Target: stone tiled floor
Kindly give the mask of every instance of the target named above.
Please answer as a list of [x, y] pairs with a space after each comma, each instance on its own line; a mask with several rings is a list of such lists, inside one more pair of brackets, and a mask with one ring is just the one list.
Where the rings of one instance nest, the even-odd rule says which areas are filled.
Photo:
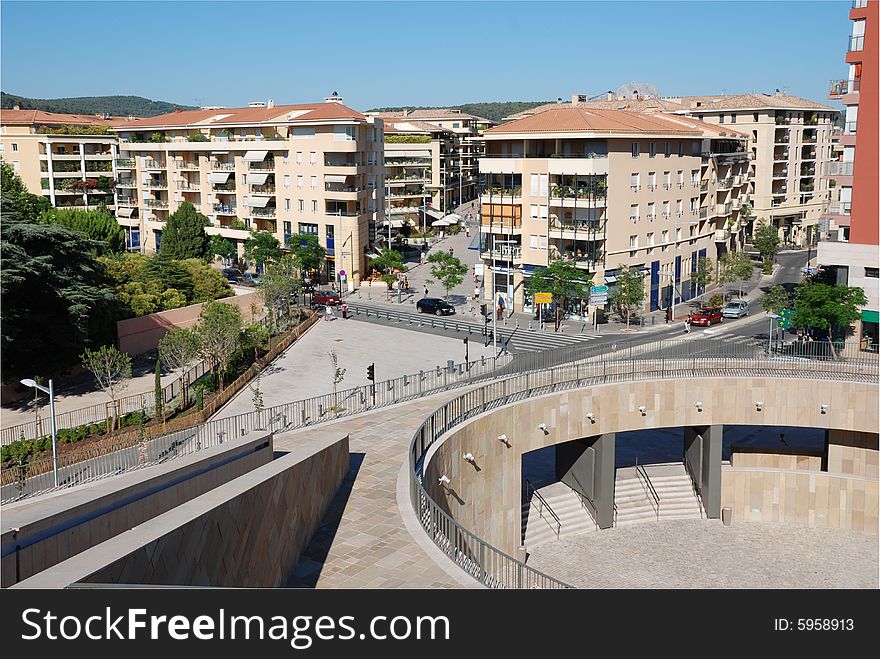
[[[398, 475], [405, 460], [412, 435], [426, 416], [448, 399], [461, 394], [461, 389], [365, 415], [322, 425], [313, 430], [307, 429], [275, 436], [275, 449], [284, 451], [310, 432], [349, 434], [352, 457], [350, 471], [321, 526], [304, 552], [290, 586], [326, 588], [447, 588], [479, 585], [462, 574], [460, 582], [451, 576], [422, 547], [404, 525], [396, 495]], [[447, 569], [459, 570], [450, 560]], [[430, 544], [426, 535], [422, 540]]]
[[848, 530], [799, 527], [775, 523], [735, 522], [728, 528], [716, 520], [670, 520], [665, 522], [636, 524], [537, 546], [528, 560], [529, 565], [578, 587], [588, 588], [878, 588], [878, 537]]

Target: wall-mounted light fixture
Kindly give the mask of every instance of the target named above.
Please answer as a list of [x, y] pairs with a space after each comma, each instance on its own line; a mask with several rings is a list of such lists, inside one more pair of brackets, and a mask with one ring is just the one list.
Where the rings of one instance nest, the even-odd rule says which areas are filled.
[[547, 427], [545, 423], [542, 423], [538, 425], [537, 428], [538, 429], [542, 431], [546, 434], [547, 432]]
[[758, 401], [754, 404], [756, 405], [756, 410], [759, 412], [761, 412], [763, 408], [764, 404], [764, 402], [762, 401]]
[[826, 404], [821, 404], [820, 407], [820, 413], [822, 414], [826, 414], [828, 411], [828, 407], [830, 407]]
[[646, 407], [643, 405], [638, 408], [638, 410], [644, 417], [646, 414]]
[[473, 463], [475, 459], [473, 454], [469, 452], [465, 452], [462, 456], [464, 460], [470, 463]]
[[502, 434], [497, 437], [499, 441], [508, 446], [510, 446], [510, 443], [506, 434]]
[[595, 416], [593, 412], [589, 412], [584, 416], [592, 422], [590, 423], [595, 423]]
[[698, 412], [702, 412], [703, 408], [703, 404], [702, 401], [695, 401], [694, 405]]
[[439, 484], [444, 487], [450, 483], [450, 479], [444, 474], [438, 479]]

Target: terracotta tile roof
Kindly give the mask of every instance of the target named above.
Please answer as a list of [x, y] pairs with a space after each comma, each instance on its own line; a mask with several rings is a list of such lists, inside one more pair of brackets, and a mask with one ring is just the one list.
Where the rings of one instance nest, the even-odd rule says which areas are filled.
[[714, 138], [748, 139], [749, 136], [745, 133], [733, 130], [724, 125], [719, 125], [711, 124], [695, 119], [691, 116], [679, 115], [674, 115], [664, 113], [656, 115], [670, 121], [675, 122], [699, 130], [703, 133], [703, 137]]
[[514, 120], [552, 109], [576, 107], [581, 108], [617, 110], [623, 110], [639, 112], [662, 111], [674, 111], [683, 109], [679, 103], [665, 99], [649, 98], [641, 98], [639, 99], [620, 99], [608, 100], [602, 99], [591, 101], [573, 103], [569, 102], [544, 104], [509, 116], [508, 120]]
[[0, 112], [0, 123], [10, 125], [43, 125], [52, 126], [65, 125], [88, 126], [111, 126], [116, 122], [128, 120], [117, 118], [108, 120], [94, 115], [85, 115], [54, 113], [31, 109], [23, 110], [5, 109]]
[[[366, 119], [365, 115], [338, 103], [313, 103], [296, 105], [280, 105], [270, 108], [266, 107], [254, 108], [225, 108], [206, 110], [179, 111], [130, 122], [127, 127], [131, 129], [222, 125], [244, 123], [284, 123], [302, 121], [342, 119]], [[287, 115], [294, 112], [299, 114], [288, 119]]]
[[784, 94], [741, 94], [737, 95], [691, 96], [685, 96], [680, 99], [683, 109], [690, 110], [763, 109], [800, 109], [833, 110], [834, 108], [814, 101]]
[[456, 109], [442, 108], [436, 109], [416, 109], [405, 112], [401, 111], [395, 112], [384, 112], [379, 115], [383, 117], [402, 119], [419, 119], [423, 120], [438, 119], [449, 120], [457, 118], [474, 119], [482, 122], [495, 123], [486, 118], [460, 111]]
[[385, 124], [385, 132], [411, 132], [414, 130], [425, 132], [443, 132], [450, 133], [450, 130], [429, 122], [405, 119], [388, 118], [381, 116]]
[[656, 132], [691, 135], [700, 135], [702, 130], [696, 127], [691, 128], [657, 115], [617, 110], [589, 109], [569, 106], [565, 107], [549, 109], [537, 114], [503, 124], [485, 131], [485, 136], [512, 133], [569, 132], [627, 133]]

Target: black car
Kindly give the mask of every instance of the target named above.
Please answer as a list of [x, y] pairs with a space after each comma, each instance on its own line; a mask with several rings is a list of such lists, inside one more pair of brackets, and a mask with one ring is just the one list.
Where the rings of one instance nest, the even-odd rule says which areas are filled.
[[242, 271], [236, 268], [225, 268], [222, 270], [222, 274], [228, 282], [233, 283], [238, 283], [238, 278], [243, 275]]
[[416, 306], [418, 313], [428, 313], [440, 316], [445, 315], [451, 315], [455, 313], [455, 308], [447, 302], [438, 298], [423, 298], [417, 302]]

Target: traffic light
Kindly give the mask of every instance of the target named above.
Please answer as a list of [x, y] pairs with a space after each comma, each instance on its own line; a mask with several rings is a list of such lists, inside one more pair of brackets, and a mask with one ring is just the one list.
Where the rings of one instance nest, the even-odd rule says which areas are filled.
[[370, 364], [367, 368], [367, 379], [374, 382], [375, 380], [375, 364]]
[[487, 308], [487, 303], [486, 305], [485, 303], [480, 305], [480, 310], [482, 315], [485, 317], [487, 314], [488, 309]]

